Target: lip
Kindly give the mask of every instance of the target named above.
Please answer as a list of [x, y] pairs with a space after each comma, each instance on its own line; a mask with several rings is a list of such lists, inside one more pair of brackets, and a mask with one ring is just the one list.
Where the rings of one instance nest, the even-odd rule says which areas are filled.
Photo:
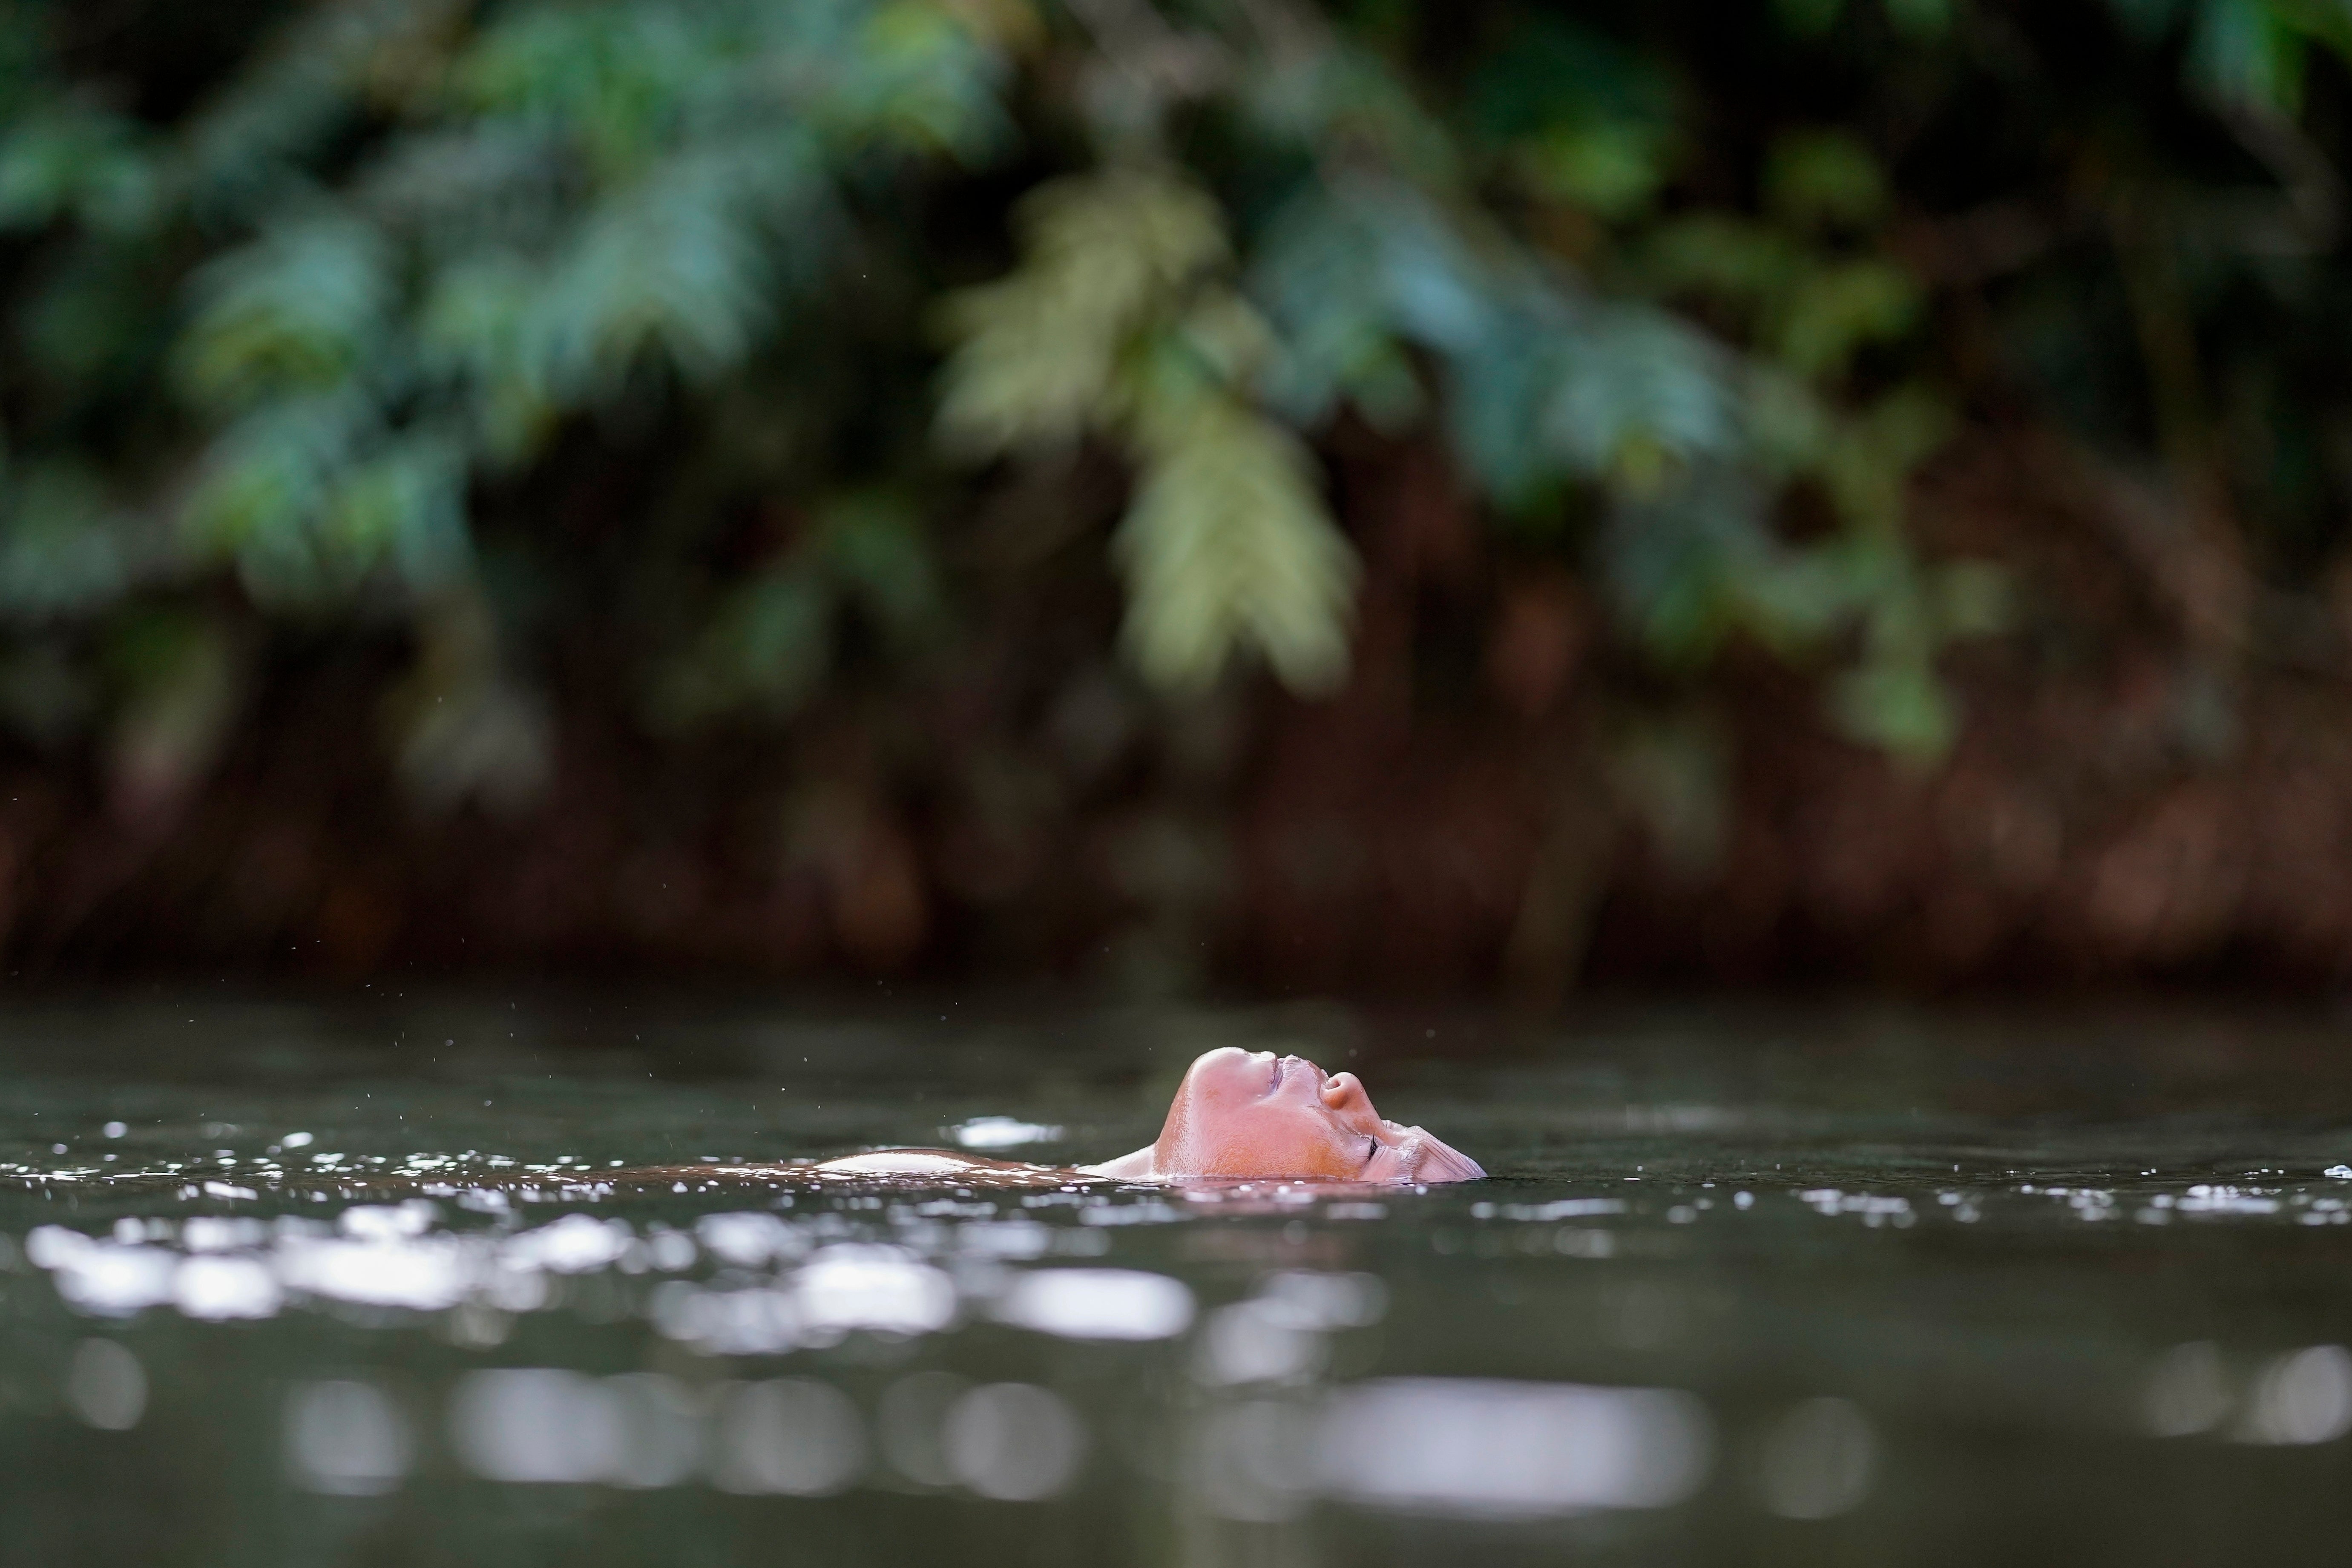
[[1272, 1074], [1266, 1092], [1270, 1094], [1279, 1090], [1286, 1075], [1289, 1059], [1285, 1057], [1276, 1057], [1272, 1063]]

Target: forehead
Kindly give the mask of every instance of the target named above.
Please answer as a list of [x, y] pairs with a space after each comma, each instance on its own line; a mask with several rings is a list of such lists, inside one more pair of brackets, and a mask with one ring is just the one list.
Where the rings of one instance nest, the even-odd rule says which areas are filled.
[[1223, 1047], [1208, 1051], [1196, 1058], [1188, 1070], [1187, 1077], [1202, 1081], [1211, 1081], [1233, 1077], [1263, 1064], [1266, 1053], [1252, 1053], [1236, 1047]]

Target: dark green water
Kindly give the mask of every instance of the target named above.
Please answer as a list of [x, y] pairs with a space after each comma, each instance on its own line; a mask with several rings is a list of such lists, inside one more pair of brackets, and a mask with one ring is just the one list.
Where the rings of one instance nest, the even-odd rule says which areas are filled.
[[[1318, 1564], [1397, 1563], [2171, 1563], [2340, 1562], [2352, 1527], [2352, 1023], [2156, 1010], [2007, 1016], [1720, 1007], [1599, 1010], [1552, 1030], [1310, 1009], [1238, 1013], [816, 1012], [483, 996], [261, 1007], [160, 998], [0, 1011], [0, 1563]], [[732, 1179], [646, 1183], [609, 1173], [675, 1161], [761, 1161], [961, 1136], [1029, 1158], [1099, 1158], [1147, 1142], [1185, 1061], [1222, 1043], [1289, 1050], [1362, 1071], [1388, 1115], [1425, 1124], [1495, 1172], [1489, 1182], [1427, 1192], [861, 1191]]]

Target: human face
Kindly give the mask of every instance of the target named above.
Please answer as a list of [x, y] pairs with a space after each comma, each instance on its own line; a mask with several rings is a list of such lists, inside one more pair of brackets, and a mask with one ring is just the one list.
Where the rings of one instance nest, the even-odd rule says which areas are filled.
[[1238, 1178], [1318, 1178], [1390, 1183], [1476, 1180], [1486, 1174], [1476, 1164], [1420, 1129], [1381, 1119], [1360, 1082], [1349, 1071], [1330, 1075], [1301, 1058], [1227, 1047], [1211, 1051], [1195, 1060], [1180, 1086], [1154, 1151], [1153, 1167], [1163, 1176]]

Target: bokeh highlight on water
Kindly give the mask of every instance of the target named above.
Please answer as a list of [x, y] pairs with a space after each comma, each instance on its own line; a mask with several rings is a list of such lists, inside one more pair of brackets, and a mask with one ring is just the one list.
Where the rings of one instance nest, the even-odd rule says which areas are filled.
[[[2119, 1014], [1994, 1018], [1856, 1009], [1596, 1011], [1558, 1029], [1332, 1012], [802, 1011], [606, 1000], [440, 997], [326, 1007], [154, 1003], [12, 1009], [0, 1109], [0, 1563], [955, 1562], [1332, 1564], [1422, 1560], [1689, 1562], [2320, 1561], [2351, 1521], [2352, 1072], [2336, 1020]], [[1458, 1188], [895, 1188], [776, 1175], [773, 1164], [887, 1143], [947, 1143], [1049, 1161], [1096, 1157], [1145, 1142], [1184, 1062], [1225, 1043], [1286, 1049], [1364, 1071], [1396, 1111], [1456, 1139], [1496, 1176]]]

